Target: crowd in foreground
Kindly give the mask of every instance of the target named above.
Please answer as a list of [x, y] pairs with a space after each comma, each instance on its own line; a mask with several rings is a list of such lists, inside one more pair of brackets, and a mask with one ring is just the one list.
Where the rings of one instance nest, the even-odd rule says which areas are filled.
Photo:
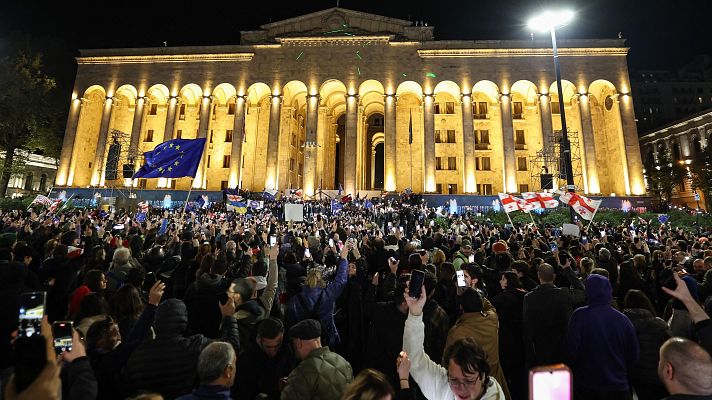
[[[311, 202], [304, 222], [283, 221], [280, 201], [242, 216], [219, 207], [190, 211], [151, 210], [143, 219], [125, 211], [72, 210], [59, 214], [16, 211], [0, 215], [0, 359], [5, 399], [284, 399], [528, 399], [528, 373], [531, 368], [564, 363], [573, 370], [574, 399], [681, 399], [712, 399], [712, 248], [709, 231], [690, 232], [682, 227], [595, 223], [578, 237], [562, 236], [560, 228], [543, 225], [496, 225], [475, 215], [448, 215], [446, 227], [434, 209], [393, 201], [366, 208], [352, 202], [332, 216], [329, 205]], [[41, 372], [32, 382], [20, 382], [16, 377], [29, 362], [17, 331], [21, 293], [46, 291], [46, 317], [42, 323]], [[56, 354], [50, 323], [69, 320], [74, 324], [71, 350]]]

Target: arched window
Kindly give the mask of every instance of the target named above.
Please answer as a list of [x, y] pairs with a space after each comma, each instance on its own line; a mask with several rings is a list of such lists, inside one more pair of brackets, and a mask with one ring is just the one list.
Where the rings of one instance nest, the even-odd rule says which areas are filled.
[[32, 173], [28, 173], [25, 178], [25, 180], [24, 189], [30, 191], [32, 190], [33, 178], [33, 177]]

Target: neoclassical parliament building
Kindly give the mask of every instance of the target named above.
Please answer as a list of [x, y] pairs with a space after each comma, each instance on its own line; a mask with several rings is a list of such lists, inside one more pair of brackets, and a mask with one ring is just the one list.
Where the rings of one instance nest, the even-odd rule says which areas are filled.
[[[123, 185], [146, 189], [178, 189], [199, 188], [211, 191], [237, 187], [250, 190], [302, 188], [307, 195], [342, 185], [346, 193], [374, 190], [401, 191], [409, 188], [418, 193], [471, 194], [485, 195], [538, 190], [542, 151], [553, 148], [561, 127], [559, 104], [563, 100], [568, 131], [579, 151], [574, 159], [578, 190], [593, 195], [644, 195], [645, 186], [626, 58], [628, 50], [622, 39], [559, 40], [563, 98], [557, 95], [551, 45], [547, 36], [533, 40], [435, 40], [433, 26], [340, 8], [333, 8], [261, 26], [259, 30], [241, 32], [240, 45], [220, 46], [81, 50], [56, 181], [57, 186], [81, 188]], [[122, 169], [139, 169], [143, 152], [174, 138], [208, 138], [202, 162], [195, 178], [132, 180], [121, 176]], [[107, 174], [112, 144], [117, 144], [112, 168], [120, 174]]]

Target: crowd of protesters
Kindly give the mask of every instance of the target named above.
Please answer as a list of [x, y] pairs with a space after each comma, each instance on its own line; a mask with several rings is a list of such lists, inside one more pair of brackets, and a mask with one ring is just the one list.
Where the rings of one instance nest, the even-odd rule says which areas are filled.
[[[668, 226], [594, 224], [578, 236], [562, 236], [560, 227], [541, 225], [497, 225], [476, 215], [445, 215], [418, 202], [349, 203], [333, 215], [328, 203], [308, 202], [304, 222], [284, 221], [280, 200], [243, 215], [225, 210], [224, 205], [190, 211], [152, 209], [141, 219], [132, 211], [71, 210], [60, 213], [13, 211], [0, 214], [0, 364], [6, 399], [229, 399], [528, 399], [528, 371], [534, 367], [565, 363], [572, 369], [576, 399], [682, 399], [712, 399], [712, 321], [712, 249], [709, 232]], [[20, 294], [31, 291], [46, 291], [46, 317], [41, 328], [47, 344], [45, 368], [28, 387], [19, 388], [13, 374], [27, 361], [16, 351]], [[73, 348], [57, 356], [51, 340], [51, 322], [73, 321]], [[416, 270], [426, 273], [420, 297], [410, 297], [409, 277]]]

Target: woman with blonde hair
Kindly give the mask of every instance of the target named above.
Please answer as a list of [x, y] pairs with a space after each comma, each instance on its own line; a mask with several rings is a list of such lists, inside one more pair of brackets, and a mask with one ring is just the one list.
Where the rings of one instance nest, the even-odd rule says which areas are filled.
[[347, 387], [341, 399], [342, 400], [392, 400], [395, 395], [393, 389], [384, 374], [374, 369], [365, 369], [359, 373]]

